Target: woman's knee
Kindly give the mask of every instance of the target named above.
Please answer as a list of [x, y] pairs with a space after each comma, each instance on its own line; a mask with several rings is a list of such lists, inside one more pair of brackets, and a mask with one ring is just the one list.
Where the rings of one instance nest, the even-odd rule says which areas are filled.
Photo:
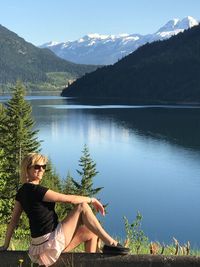
[[78, 204], [77, 208], [79, 209], [77, 210], [84, 211], [88, 210], [89, 206], [86, 202], [85, 202]]

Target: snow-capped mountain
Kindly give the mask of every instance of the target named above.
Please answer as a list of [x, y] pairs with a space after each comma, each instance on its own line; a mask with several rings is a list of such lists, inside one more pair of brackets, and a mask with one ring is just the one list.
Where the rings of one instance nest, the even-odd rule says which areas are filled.
[[87, 64], [95, 64], [106, 65], [114, 63], [123, 57], [129, 54], [145, 43], [154, 41], [167, 39], [187, 29], [199, 24], [199, 22], [194, 18], [189, 16], [181, 20], [176, 18], [169, 21], [155, 33], [146, 35], [134, 34], [107, 35], [95, 34], [89, 34], [75, 41], [69, 41], [60, 43], [56, 42], [51, 42], [41, 45], [40, 48], [48, 48], [54, 52], [58, 56], [65, 59], [76, 63]]

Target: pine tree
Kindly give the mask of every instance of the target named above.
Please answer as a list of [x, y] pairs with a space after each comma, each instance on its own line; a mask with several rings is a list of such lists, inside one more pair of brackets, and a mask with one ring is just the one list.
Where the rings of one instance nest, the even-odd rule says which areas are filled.
[[102, 187], [93, 189], [93, 179], [98, 173], [98, 171], [96, 169], [96, 164], [92, 159], [90, 155], [88, 147], [85, 145], [83, 150], [82, 153], [83, 153], [79, 161], [79, 166], [82, 168], [79, 170], [77, 170], [77, 172], [81, 177], [81, 182], [80, 184], [74, 181], [80, 195], [82, 195], [92, 197], [96, 195], [102, 188]]
[[[13, 204], [13, 200], [12, 199], [8, 199], [4, 196], [6, 196], [6, 192], [7, 186], [8, 176], [4, 173], [2, 171], [5, 161], [6, 160], [0, 160], [0, 191], [1, 195], [0, 202], [0, 222], [2, 223], [6, 223], [10, 217], [10, 211]], [[2, 149], [0, 149], [0, 158], [4, 158], [4, 153]]]
[[[6, 110], [4, 105], [0, 103], [0, 128], [1, 134], [6, 128]], [[2, 133], [0, 136], [0, 144], [2, 144], [4, 137], [4, 136]], [[0, 149], [3, 150], [2, 146], [0, 146]]]
[[63, 186], [62, 187], [63, 189], [63, 193], [68, 194], [77, 194], [77, 188], [74, 183], [74, 180], [71, 175], [70, 172], [68, 172], [67, 177], [63, 182]]
[[[0, 146], [0, 191], [1, 195], [0, 200], [0, 222], [6, 222], [9, 216], [10, 210], [12, 203], [12, 201], [10, 200], [5, 199], [6, 193], [7, 184], [8, 180], [8, 174], [3, 171], [6, 161], [4, 155], [4, 151], [2, 147], [3, 146]], [[6, 112], [5, 108], [1, 103], [0, 106], [0, 129], [6, 129], [6, 122], [5, 124], [6, 118]], [[2, 134], [0, 134], [0, 142], [2, 145], [2, 142], [4, 139]]]
[[[65, 194], [70, 194], [86, 196], [92, 197], [96, 196], [96, 195], [103, 187], [93, 189], [93, 181], [94, 177], [99, 173], [96, 169], [96, 164], [92, 159], [90, 155], [88, 147], [85, 144], [83, 151], [82, 150], [82, 155], [79, 161], [79, 166], [82, 168], [76, 172], [81, 176], [81, 180], [79, 184], [68, 172], [67, 178], [63, 181], [62, 189], [63, 188], [62, 192]], [[72, 211], [73, 205], [71, 204], [66, 204], [66, 205], [62, 207], [63, 216], [67, 214], [71, 209]]]
[[22, 83], [18, 81], [14, 89], [12, 97], [8, 102], [5, 109], [5, 114], [1, 116], [0, 127], [0, 146], [3, 150], [3, 155], [1, 155], [0, 160], [3, 164], [1, 171], [7, 178], [6, 193], [1, 191], [1, 197], [11, 198], [15, 195], [16, 191], [19, 187], [20, 183], [20, 176], [19, 172], [22, 158], [29, 152], [38, 152], [41, 143], [37, 139], [37, 135], [38, 131], [33, 130], [34, 121], [31, 115], [32, 109], [29, 103], [25, 99], [25, 88]]
[[96, 164], [92, 159], [90, 155], [88, 147], [85, 144], [83, 151], [82, 150], [82, 155], [79, 161], [80, 170], [76, 170], [79, 175], [81, 179], [80, 183], [78, 182], [69, 174], [65, 182], [64, 189], [65, 187], [65, 193], [75, 194], [85, 196], [94, 197], [102, 188], [103, 187], [93, 189], [93, 181], [94, 177], [99, 173], [96, 169]]

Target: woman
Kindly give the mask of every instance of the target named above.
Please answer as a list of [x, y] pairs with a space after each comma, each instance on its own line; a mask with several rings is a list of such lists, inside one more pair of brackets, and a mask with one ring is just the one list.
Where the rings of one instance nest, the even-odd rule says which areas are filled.
[[[29, 250], [29, 254], [32, 261], [37, 263], [40, 265], [50, 266], [58, 259], [61, 253], [70, 251], [83, 242], [85, 243], [85, 252], [96, 252], [97, 244], [97, 239], [100, 238], [104, 243], [103, 252], [106, 253], [127, 254], [129, 249], [123, 247], [104, 230], [90, 208], [88, 204], [90, 204], [104, 216], [105, 214], [104, 208], [100, 202], [95, 198], [73, 195], [67, 195], [56, 192], [40, 185], [46, 166], [47, 158], [40, 154], [34, 153], [30, 153], [22, 160], [21, 171], [21, 177], [22, 187], [18, 190], [14, 207], [10, 223], [8, 224], [4, 245], [0, 249], [2, 251], [8, 248], [14, 230], [19, 221], [20, 216], [23, 210], [24, 210], [29, 219], [31, 235], [31, 244]], [[56, 202], [71, 203], [76, 205], [74, 209], [68, 214], [64, 220], [59, 223], [57, 215], [54, 209]]]

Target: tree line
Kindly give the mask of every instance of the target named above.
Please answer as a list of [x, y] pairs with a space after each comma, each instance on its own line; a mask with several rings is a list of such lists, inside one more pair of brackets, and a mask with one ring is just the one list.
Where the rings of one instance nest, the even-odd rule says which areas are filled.
[[46, 84], [46, 83], [50, 84], [49, 87], [54, 84], [48, 74], [53, 72], [55, 77], [57, 72], [59, 78], [60, 73], [65, 73], [65, 82], [63, 83], [61, 89], [68, 81], [67, 77], [70, 76], [73, 80], [83, 75], [87, 72], [91, 72], [97, 68], [96, 66], [81, 64], [77, 64], [60, 58], [47, 48], [39, 48], [28, 42], [27, 42], [16, 34], [1, 25], [0, 26], [0, 83], [1, 87], [5, 86], [5, 90], [7, 93], [8, 89], [6, 86], [10, 83], [15, 84], [17, 79], [19, 79], [27, 84], [29, 83], [34, 84], [35, 88], [32, 89], [39, 88], [35, 84], [39, 83]]
[[90, 98], [92, 97], [97, 98], [125, 98], [130, 99], [135, 103], [145, 104], [176, 103], [189, 103], [200, 102], [200, 25], [183, 32], [165, 41], [157, 41], [140, 47], [135, 51], [113, 65], [103, 67], [78, 79], [68, 87], [63, 90], [62, 95], [67, 96]]

